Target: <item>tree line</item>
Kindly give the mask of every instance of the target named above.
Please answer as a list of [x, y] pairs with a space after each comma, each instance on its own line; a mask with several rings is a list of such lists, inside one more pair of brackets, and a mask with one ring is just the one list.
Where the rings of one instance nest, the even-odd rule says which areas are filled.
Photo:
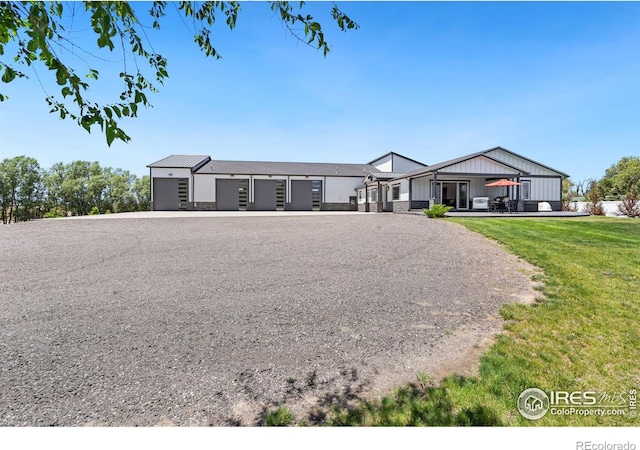
[[0, 163], [0, 215], [3, 224], [21, 221], [26, 221], [37, 218], [139, 211], [149, 210], [150, 200], [150, 181], [149, 176], [138, 177], [128, 171], [119, 168], [101, 167], [98, 162], [76, 161], [66, 164], [60, 162], [47, 169], [42, 169], [35, 158], [24, 156], [4, 159]]

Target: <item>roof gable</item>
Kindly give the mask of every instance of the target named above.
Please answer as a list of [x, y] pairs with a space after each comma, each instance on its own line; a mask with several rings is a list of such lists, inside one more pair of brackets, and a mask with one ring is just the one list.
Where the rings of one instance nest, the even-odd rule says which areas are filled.
[[518, 167], [532, 175], [548, 175], [555, 176], [560, 175], [564, 177], [569, 177], [569, 175], [523, 156], [499, 146], [482, 152], [486, 155], [496, 160]]
[[150, 168], [187, 168], [194, 172], [211, 160], [210, 156], [206, 155], [172, 155], [146, 166]]
[[425, 164], [400, 154], [393, 152], [389, 152], [367, 163], [380, 169], [390, 162], [389, 171], [404, 172], [409, 167], [414, 169], [418, 166], [425, 167]]

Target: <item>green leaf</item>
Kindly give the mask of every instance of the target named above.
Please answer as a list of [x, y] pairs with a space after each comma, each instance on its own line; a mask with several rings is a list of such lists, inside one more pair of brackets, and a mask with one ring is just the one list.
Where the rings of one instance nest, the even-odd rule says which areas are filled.
[[16, 72], [11, 68], [7, 66], [5, 66], [5, 70], [1, 80], [5, 83], [9, 83], [14, 80], [16, 76]]

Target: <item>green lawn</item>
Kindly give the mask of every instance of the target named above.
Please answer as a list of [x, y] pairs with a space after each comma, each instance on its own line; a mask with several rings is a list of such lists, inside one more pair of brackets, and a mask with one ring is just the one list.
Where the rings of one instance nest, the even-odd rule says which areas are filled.
[[640, 426], [640, 418], [632, 419], [627, 416], [563, 416], [548, 414], [535, 422], [521, 417], [516, 408], [518, 396], [525, 388], [536, 387], [546, 391], [596, 391], [597, 395], [609, 394], [618, 402], [622, 392], [627, 403], [629, 390], [640, 388], [640, 220], [589, 217], [565, 219], [486, 219], [468, 218], [446, 219], [463, 225], [501, 243], [508, 250], [542, 269], [544, 286], [539, 301], [531, 305], [508, 305], [501, 310], [506, 321], [505, 332], [482, 358], [479, 377], [467, 378], [452, 375], [437, 386], [430, 386], [424, 380], [397, 390], [396, 394], [376, 403], [364, 403], [355, 408], [335, 410], [328, 423], [335, 425], [455, 425], [620, 426]]

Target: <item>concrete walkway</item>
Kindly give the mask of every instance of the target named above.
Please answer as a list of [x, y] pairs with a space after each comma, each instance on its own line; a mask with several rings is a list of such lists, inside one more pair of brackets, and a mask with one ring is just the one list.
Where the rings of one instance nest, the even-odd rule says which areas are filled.
[[64, 220], [91, 220], [114, 219], [146, 219], [169, 218], [208, 218], [251, 217], [280, 217], [303, 216], [343, 216], [369, 214], [376, 214], [374, 213], [362, 213], [355, 211], [144, 211], [142, 212], [133, 212], [106, 214], [87, 216], [74, 216], [61, 219]]

